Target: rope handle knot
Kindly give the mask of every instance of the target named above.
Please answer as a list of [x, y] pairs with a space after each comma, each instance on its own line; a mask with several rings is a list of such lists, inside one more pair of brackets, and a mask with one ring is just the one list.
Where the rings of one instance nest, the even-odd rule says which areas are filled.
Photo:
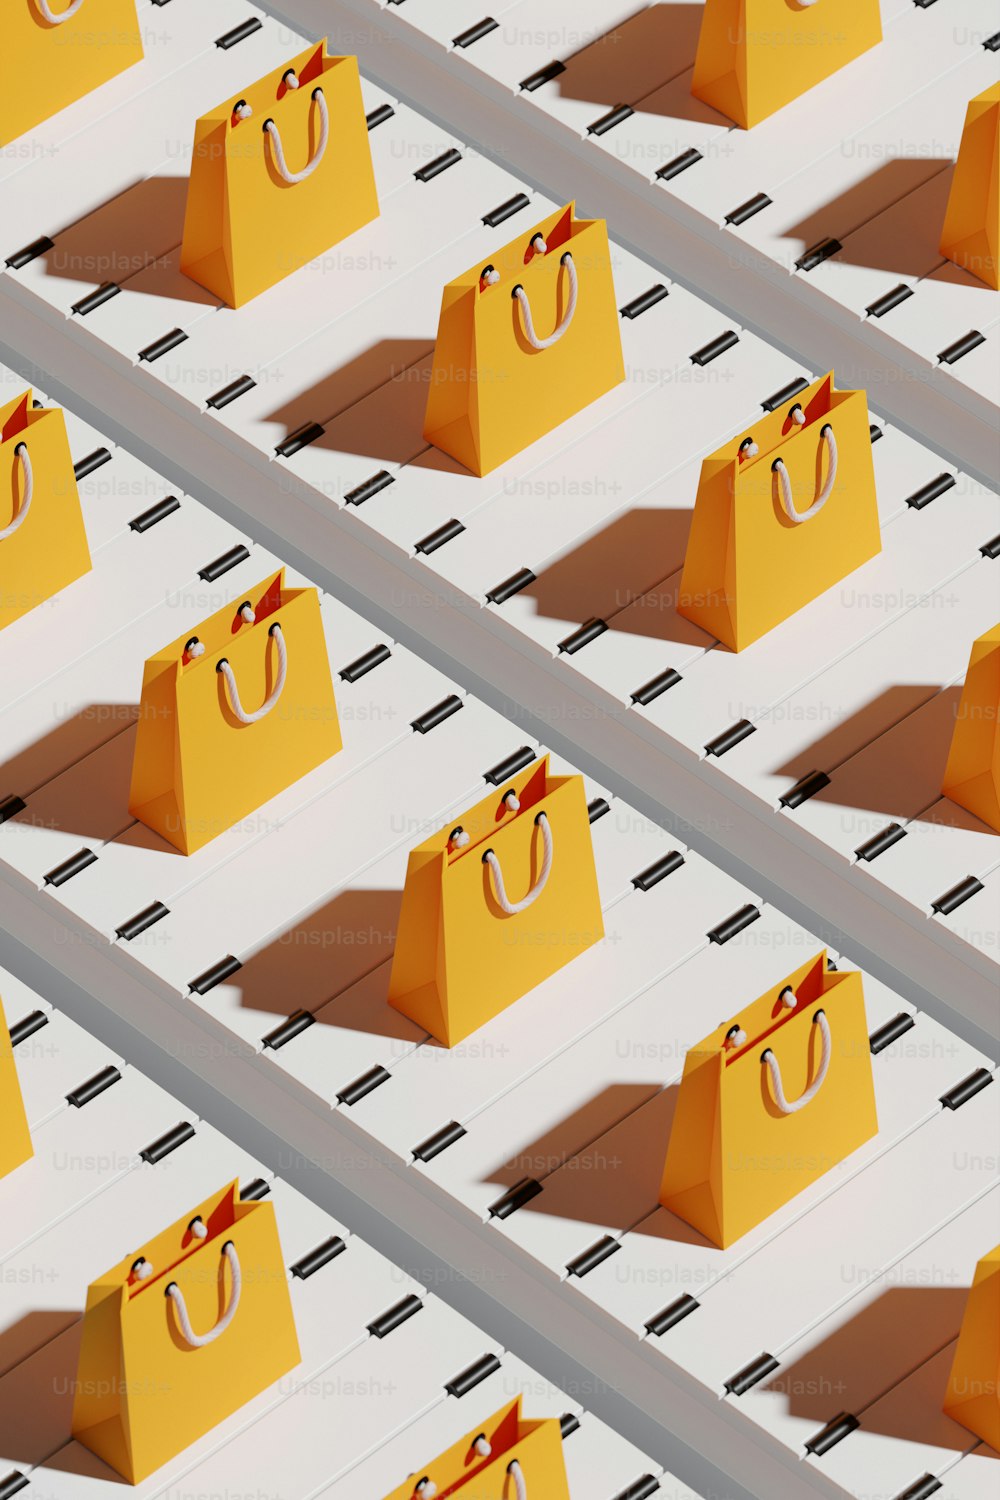
[[545, 887], [551, 870], [553, 854], [553, 840], [551, 828], [546, 813], [541, 810], [533, 822], [541, 829], [543, 844], [543, 856], [540, 869], [534, 884], [519, 902], [512, 902], [508, 897], [500, 864], [494, 851], [490, 848], [482, 855], [482, 862], [488, 866], [491, 875], [495, 899], [506, 915], [515, 915], [525, 910], [535, 902]]
[[241, 724], [250, 725], [259, 721], [272, 711], [280, 698], [285, 685], [287, 670], [287, 649], [280, 623], [276, 622], [268, 629], [268, 636], [274, 639], [277, 648], [278, 662], [276, 677], [271, 692], [258, 709], [252, 712], [245, 710], [242, 704], [234, 672], [227, 658], [221, 658], [216, 665], [216, 671], [223, 676], [231, 710]]
[[[319, 136], [313, 154], [300, 171], [294, 173], [288, 168], [280, 133], [278, 127], [272, 117], [265, 120], [262, 128], [264, 134], [269, 140], [276, 170], [286, 183], [294, 185], [303, 181], [315, 171], [324, 155], [329, 135], [329, 114], [323, 89], [317, 86], [312, 92], [311, 99], [317, 106], [320, 119]], [[290, 88], [299, 88], [298, 78], [292, 85], [287, 72], [285, 78]]]
[[230, 1326], [239, 1305], [242, 1287], [242, 1273], [235, 1246], [232, 1241], [227, 1241], [222, 1248], [222, 1255], [229, 1265], [232, 1279], [232, 1290], [228, 1305], [214, 1327], [202, 1334], [196, 1333], [192, 1327], [183, 1293], [176, 1282], [170, 1282], [165, 1289], [165, 1297], [173, 1303], [176, 1320], [182, 1336], [192, 1349], [209, 1345], [222, 1335]]
[[19, 461], [22, 472], [22, 491], [20, 504], [10, 523], [0, 533], [0, 541], [6, 540], [16, 532], [24, 522], [29, 512], [33, 496], [33, 470], [26, 442], [19, 442], [14, 449], [14, 455]]
[[831, 423], [825, 423], [819, 434], [826, 445], [828, 454], [828, 467], [826, 479], [819, 494], [811, 505], [803, 511], [796, 510], [790, 477], [781, 457], [776, 458], [772, 464], [772, 471], [777, 474], [782, 506], [790, 521], [797, 524], [805, 522], [817, 515], [830, 497], [836, 483], [838, 467], [838, 451], [835, 437]]

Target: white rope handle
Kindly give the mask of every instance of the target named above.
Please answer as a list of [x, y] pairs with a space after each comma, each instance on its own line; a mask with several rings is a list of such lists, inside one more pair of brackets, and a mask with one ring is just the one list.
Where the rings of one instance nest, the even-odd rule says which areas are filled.
[[318, 107], [320, 118], [320, 132], [315, 151], [304, 167], [299, 172], [291, 172], [288, 168], [278, 127], [273, 119], [266, 120], [263, 127], [264, 132], [270, 140], [276, 168], [283, 179], [291, 185], [297, 184], [310, 176], [322, 160], [327, 145], [329, 129], [329, 117], [323, 89], [317, 87], [311, 95]]
[[515, 915], [529, 908], [541, 893], [547, 882], [552, 865], [553, 845], [552, 832], [546, 815], [543, 811], [536, 817], [536, 823], [541, 829], [544, 847], [542, 864], [535, 883], [521, 901], [513, 904], [508, 898], [500, 865], [492, 848], [483, 855], [483, 862], [488, 864], [493, 880], [495, 897], [502, 910], [508, 915]]
[[507, 1473], [513, 1481], [516, 1500], [527, 1500], [528, 1493], [525, 1479], [519, 1462], [515, 1459], [508, 1465]]
[[795, 523], [802, 523], [814, 517], [822, 508], [830, 496], [836, 483], [838, 464], [838, 453], [835, 436], [831, 424], [825, 424], [821, 431], [821, 437], [828, 447], [828, 471], [826, 480], [819, 495], [809, 508], [800, 512], [795, 507], [790, 478], [782, 459], [777, 458], [771, 467], [778, 475], [782, 505], [789, 519]]
[[61, 24], [76, 14], [80, 9], [85, 0], [72, 0], [67, 9], [60, 13], [54, 13], [50, 7], [49, 0], [34, 0], [39, 12], [45, 21], [51, 24]]
[[183, 1293], [174, 1281], [166, 1287], [166, 1294], [174, 1304], [175, 1314], [182, 1336], [192, 1348], [203, 1347], [213, 1342], [224, 1333], [231, 1323], [239, 1305], [242, 1285], [241, 1269], [235, 1246], [230, 1240], [223, 1245], [223, 1255], [229, 1263], [232, 1277], [232, 1291], [227, 1308], [214, 1327], [202, 1335], [195, 1333], [191, 1325]]
[[559, 341], [571, 324], [577, 303], [578, 289], [578, 279], [572, 255], [568, 252], [563, 255], [561, 263], [566, 267], [569, 279], [569, 295], [566, 310], [562, 319], [553, 332], [546, 338], [540, 339], [535, 332], [529, 300], [523, 286], [519, 285], [514, 288], [513, 295], [520, 306], [526, 338], [533, 348], [540, 351], [549, 348]]
[[23, 474], [23, 486], [20, 506], [8, 526], [0, 532], [0, 541], [5, 540], [15, 533], [24, 522], [31, 506], [33, 494], [33, 472], [30, 458], [26, 444], [22, 442], [16, 445], [14, 452], [20, 462]]
[[786, 1115], [794, 1113], [806, 1106], [816, 1097], [826, 1078], [831, 1058], [832, 1043], [829, 1025], [824, 1011], [818, 1010], [813, 1019], [820, 1029], [822, 1041], [822, 1051], [820, 1065], [813, 1083], [795, 1100], [790, 1102], [785, 1097], [779, 1064], [771, 1048], [766, 1049], [761, 1057], [768, 1069], [775, 1102], [779, 1110]]
[[217, 664], [216, 670], [223, 675], [226, 685], [230, 706], [237, 719], [246, 726], [263, 719], [277, 704], [285, 684], [287, 669], [287, 650], [280, 624], [276, 623], [270, 628], [269, 635], [276, 641], [278, 656], [278, 668], [275, 682], [271, 692], [260, 707], [250, 714], [243, 708], [233, 671], [227, 659], [223, 657]]

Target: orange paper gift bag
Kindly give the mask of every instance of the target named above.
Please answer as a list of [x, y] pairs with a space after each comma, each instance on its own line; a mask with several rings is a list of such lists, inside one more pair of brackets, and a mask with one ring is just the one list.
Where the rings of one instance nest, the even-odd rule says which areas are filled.
[[356, 56], [328, 56], [325, 41], [318, 42], [197, 122], [181, 252], [181, 270], [231, 307], [241, 306], [377, 217], [379, 209]]
[[865, 391], [836, 390], [832, 372], [754, 424], [752, 431], [733, 439], [703, 461], [677, 606], [680, 613], [739, 652], [881, 551], [881, 542]]
[[185, 854], [194, 852], [340, 750], [342, 741], [317, 590], [285, 587], [283, 569], [253, 590], [242, 603], [225, 606], [197, 627], [197, 633], [180, 637], [145, 663], [129, 801], [129, 812]]
[[877, 1118], [861, 976], [857, 971], [828, 972], [824, 950], [725, 1022], [687, 1053], [660, 1191], [660, 1202], [720, 1247], [727, 1248], [877, 1133]]
[[623, 381], [624, 365], [605, 221], [577, 219], [571, 203], [498, 251], [489, 264], [474, 267], [447, 285], [443, 293], [423, 436], [479, 476], [488, 473]]
[[90, 1285], [84, 1314], [72, 1422], [72, 1436], [135, 1485], [292, 1369], [300, 1358], [286, 1271], [271, 1202], [241, 1202], [235, 1181]]
[[410, 852], [389, 988], [389, 1002], [447, 1046], [453, 1046], [603, 937], [604, 931], [583, 777], [551, 775], [546, 755], [463, 814], [459, 822], [427, 839]]

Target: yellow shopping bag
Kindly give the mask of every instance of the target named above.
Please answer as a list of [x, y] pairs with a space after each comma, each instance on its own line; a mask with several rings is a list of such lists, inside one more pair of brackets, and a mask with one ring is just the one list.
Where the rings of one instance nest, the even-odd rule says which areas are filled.
[[285, 588], [283, 569], [253, 590], [242, 603], [225, 606], [198, 627], [197, 633], [180, 637], [145, 663], [129, 802], [129, 812], [187, 855], [195, 851], [343, 748], [317, 591], [313, 588]]
[[687, 1053], [660, 1191], [660, 1202], [720, 1247], [727, 1248], [877, 1133], [877, 1119], [861, 975], [857, 972], [827, 972], [825, 949], [769, 990]]
[[297, 1365], [300, 1355], [284, 1263], [272, 1203], [241, 1201], [234, 1181], [90, 1286], [84, 1315], [72, 1420], [72, 1436], [135, 1485]]
[[826, 0], [706, 0], [691, 86], [692, 94], [745, 128], [753, 127], [882, 41], [879, 0], [842, 0], [834, 7]]
[[1000, 627], [999, 623], [974, 642], [959, 706], [942, 788], [943, 794], [969, 811], [993, 829], [1000, 833]]
[[0, 1179], [31, 1158], [33, 1150], [17, 1074], [17, 1068], [2, 1002], [0, 997]]
[[944, 1405], [944, 1412], [994, 1448], [1000, 1448], [1000, 1244], [978, 1262], [965, 1310], [949, 1379]]
[[460, 821], [416, 846], [409, 857], [389, 989], [389, 1003], [450, 1048], [603, 937], [604, 930], [583, 780], [579, 775], [553, 776], [546, 755], [463, 814]]
[[410, 1477], [384, 1500], [418, 1500], [433, 1495], [439, 1500], [513, 1500], [571, 1500], [563, 1455], [560, 1424], [557, 1418], [530, 1420], [522, 1416], [520, 1394], [480, 1427], [471, 1431], [433, 1461], [424, 1473]]
[[831, 372], [703, 461], [679, 594], [678, 611], [739, 652], [882, 550], [865, 391], [836, 390]]
[[379, 208], [356, 56], [328, 56], [324, 39], [197, 121], [181, 251], [181, 270], [233, 308], [241, 306], [375, 218]]
[[490, 264], [473, 268], [444, 287], [423, 436], [479, 476], [488, 473], [624, 380], [624, 365], [606, 225], [603, 220], [577, 220], [572, 202], [498, 251]]
[[135, 0], [5, 0], [2, 21], [3, 45], [0, 55], [0, 144], [4, 146], [142, 59], [143, 53]]
[[58, 408], [34, 409], [30, 389], [0, 410], [0, 630], [48, 599], [92, 568], [63, 412]]
[[999, 82], [987, 89], [969, 103], [947, 206], [940, 247], [941, 254], [974, 275], [993, 289], [1000, 289], [1000, 86]]

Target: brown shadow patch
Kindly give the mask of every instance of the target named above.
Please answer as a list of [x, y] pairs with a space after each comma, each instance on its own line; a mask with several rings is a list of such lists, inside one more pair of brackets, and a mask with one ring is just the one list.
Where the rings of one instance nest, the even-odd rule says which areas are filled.
[[579, 51], [563, 59], [567, 70], [555, 82], [562, 97], [595, 104], [595, 117], [621, 103], [634, 104], [692, 66], [696, 52], [703, 11], [699, 4], [659, 3], [640, 11]]
[[[900, 726], [901, 735], [907, 718], [931, 699], [941, 697], [943, 711], [936, 716], [936, 732], [928, 736], [920, 726], [906, 745], [905, 752], [917, 758], [922, 767], [932, 760], [940, 768], [934, 784], [939, 787], [943, 778], [957, 709], [962, 689], [957, 685], [941, 690], [937, 684], [904, 684], [886, 689], [772, 771], [773, 775], [790, 777], [796, 781], [815, 770], [828, 771], [832, 777], [831, 785], [821, 790], [812, 800], [840, 806], [840, 796], [835, 768], [856, 755], [885, 733]], [[861, 791], [852, 785], [850, 796], [852, 807], [890, 816], [899, 811], [894, 790], [895, 777], [890, 774], [882, 785], [871, 784]]]
[[[12, 1375], [22, 1362], [29, 1359], [51, 1341], [67, 1330], [80, 1317], [80, 1309], [60, 1309], [39, 1310], [27, 1313], [16, 1322], [0, 1331], [0, 1377]], [[4, 1436], [4, 1417], [0, 1414], [0, 1439]], [[2, 1447], [0, 1452], [9, 1452], [9, 1447]]]
[[[301, 1010], [317, 1011], [381, 966], [386, 966], [386, 988], [389, 962], [393, 954], [403, 890], [348, 889], [343, 890], [248, 959], [226, 985], [240, 991], [243, 1007], [275, 1016], [274, 1023]], [[352, 1007], [351, 1030], [368, 1030], [381, 1036], [396, 1013], [376, 1002], [374, 989], [371, 1003], [359, 1013]], [[322, 1021], [337, 1026], [336, 1005]]]
[[[683, 561], [692, 515], [690, 510], [631, 509], [614, 518], [610, 524], [538, 574], [522, 594], [536, 599], [538, 614], [549, 618], [582, 622], [594, 616], [607, 619], [647, 593]], [[570, 509], [572, 498], [560, 502]]]
[[[569, 1157], [544, 1178], [542, 1192], [528, 1202], [519, 1212], [538, 1214], [635, 1233], [648, 1233], [657, 1202], [665, 1156], [679, 1089], [676, 1083], [658, 1091], [655, 1085], [612, 1085], [567, 1120], [567, 1128], [600, 1127], [599, 1118], [625, 1107], [628, 1112], [589, 1145]], [[536, 1174], [522, 1169], [526, 1160], [553, 1154], [564, 1137], [564, 1126], [559, 1125], [514, 1157], [486, 1180], [498, 1182], [498, 1198], [514, 1182]], [[589, 1248], [585, 1236], [578, 1252]]]
[[330, 425], [352, 408], [359, 406], [357, 428], [358, 436], [371, 431], [365, 447], [351, 447], [349, 420], [337, 424], [337, 439], [335, 444], [325, 437], [317, 440], [317, 446], [335, 446], [339, 451], [368, 452], [384, 438], [386, 451], [372, 454], [373, 458], [392, 459], [395, 452], [391, 433], [383, 432], [380, 439], [376, 438], [377, 427], [373, 430], [366, 428], [363, 403], [389, 384], [395, 384], [396, 390], [391, 392], [387, 420], [392, 421], [392, 397], [401, 395], [409, 385], [420, 383], [425, 394], [429, 383], [407, 373], [420, 361], [426, 358], [434, 348], [432, 335], [426, 339], [390, 338], [378, 340], [362, 353], [344, 365], [336, 368], [316, 384], [268, 414], [266, 420], [282, 424], [287, 436], [311, 421]]
[[[797, 781], [812, 771], [827, 771], [835, 777], [831, 784], [816, 795], [816, 801], [838, 802], [837, 779], [834, 768], [862, 751], [887, 730], [893, 729], [913, 712], [942, 692], [936, 682], [907, 682], [884, 690], [843, 718], [783, 763], [772, 768], [771, 775], [787, 775]], [[870, 796], [866, 804], [870, 811], [893, 813], [891, 790], [887, 786], [883, 794]], [[921, 760], [930, 753], [939, 758], [943, 776], [948, 749], [940, 757], [940, 748], [923, 744], [921, 752]], [[961, 694], [961, 687], [950, 687], [941, 696], [953, 696], [957, 707]], [[954, 721], [952, 715], [942, 714], [943, 719]]]
[[[657, 1084], [616, 1083], [608, 1086], [544, 1133], [523, 1146], [490, 1174], [487, 1180], [496, 1184], [498, 1196], [525, 1177], [540, 1180], [562, 1169], [581, 1149], [639, 1108], [658, 1092]], [[545, 1212], [544, 1193], [528, 1206]]]
[[[784, 1366], [760, 1389], [786, 1397], [786, 1411], [795, 1417], [814, 1422], [817, 1431], [845, 1411], [858, 1416], [852, 1396], [865, 1381], [871, 1365], [872, 1349], [893, 1349], [893, 1368], [904, 1372], [913, 1369], [925, 1359], [928, 1348], [941, 1348], [958, 1334], [968, 1294], [966, 1287], [892, 1286], [790, 1364]], [[915, 1410], [911, 1414], [897, 1410], [893, 1421], [881, 1420], [878, 1404], [859, 1414], [864, 1430], [920, 1442], [925, 1415]]]
[[181, 242], [188, 185], [187, 176], [148, 178], [129, 188], [56, 236], [54, 247], [38, 260], [44, 263], [46, 275], [93, 283], [94, 289], [106, 282], [122, 283], [159, 259]]
[[927, 182], [948, 165], [942, 158], [892, 158], [883, 163], [867, 176], [801, 220], [781, 230], [786, 238], [800, 238], [803, 252], [830, 237], [845, 243], [837, 258], [843, 263], [860, 265], [900, 276], [921, 276], [928, 271], [926, 248], [910, 237], [897, 235], [878, 242], [869, 234], [863, 236], [863, 242], [852, 246], [848, 238]]
[[0, 799], [10, 795], [26, 796], [97, 750], [136, 721], [138, 717], [138, 703], [95, 702], [86, 705], [70, 716], [57, 720], [55, 726], [44, 735], [0, 763]]
[[0, 1451], [10, 1463], [24, 1469], [41, 1463], [70, 1440], [73, 1403], [80, 1347], [82, 1307], [29, 1315], [22, 1321], [33, 1326], [35, 1319], [42, 1319], [47, 1326], [61, 1320], [63, 1330], [15, 1366], [0, 1380]]

